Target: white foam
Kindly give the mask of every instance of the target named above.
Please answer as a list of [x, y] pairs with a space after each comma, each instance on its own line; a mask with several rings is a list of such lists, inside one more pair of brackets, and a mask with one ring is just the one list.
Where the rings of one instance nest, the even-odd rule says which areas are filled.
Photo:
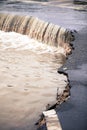
[[0, 49], [5, 49], [3, 50], [8, 49], [14, 49], [18, 51], [21, 50], [30, 50], [37, 53], [41, 54], [42, 53], [52, 53], [50, 54], [55, 53], [59, 53], [57, 52], [62, 53], [64, 54], [64, 49], [62, 48], [58, 48], [50, 46], [49, 46], [46, 44], [44, 44], [28, 37], [28, 36], [16, 33], [17, 32], [8, 32], [0, 31]]

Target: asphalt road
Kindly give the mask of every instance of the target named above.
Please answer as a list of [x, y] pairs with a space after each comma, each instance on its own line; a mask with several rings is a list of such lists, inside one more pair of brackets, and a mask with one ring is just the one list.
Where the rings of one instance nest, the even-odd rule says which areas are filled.
[[71, 88], [71, 96], [69, 100], [61, 105], [62, 106], [57, 107], [56, 111], [57, 111], [59, 117], [63, 130], [87, 130], [87, 27], [85, 28], [84, 28], [78, 32], [78, 36], [77, 36], [75, 41], [74, 44], [74, 49], [72, 54], [67, 61], [67, 62], [64, 66], [64, 67], [68, 67], [67, 68], [66, 74], [67, 72], [69, 77]]

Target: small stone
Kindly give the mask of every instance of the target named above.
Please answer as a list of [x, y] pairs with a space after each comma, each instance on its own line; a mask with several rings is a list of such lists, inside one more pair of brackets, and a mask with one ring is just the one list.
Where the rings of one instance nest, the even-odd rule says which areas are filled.
[[14, 87], [11, 85], [7, 85], [7, 87]]

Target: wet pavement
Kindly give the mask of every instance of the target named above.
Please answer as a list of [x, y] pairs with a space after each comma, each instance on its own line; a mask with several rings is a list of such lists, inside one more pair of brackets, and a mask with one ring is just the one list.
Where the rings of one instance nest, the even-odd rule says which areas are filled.
[[61, 105], [61, 106], [56, 109], [58, 113], [59, 118], [62, 126], [63, 130], [87, 130], [87, 29], [85, 28], [78, 32], [78, 37], [77, 37], [75, 42], [74, 43], [75, 50], [74, 50], [72, 55], [71, 55], [67, 61], [67, 62], [64, 66], [64, 67], [68, 67], [67, 68], [66, 74], [67, 72], [69, 77], [71, 88], [71, 96], [69, 100]]

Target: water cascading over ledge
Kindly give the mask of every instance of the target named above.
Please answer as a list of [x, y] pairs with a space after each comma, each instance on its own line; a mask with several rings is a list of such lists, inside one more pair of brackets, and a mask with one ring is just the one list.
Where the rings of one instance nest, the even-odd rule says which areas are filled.
[[[20, 119], [20, 123], [18, 127], [20, 126], [22, 128], [27, 126], [27, 122], [31, 130], [33, 126], [33, 122], [31, 117], [33, 117], [35, 122], [37, 120], [36, 119], [43, 110], [49, 110], [55, 108], [56, 105], [60, 105], [63, 102], [69, 97], [70, 91], [68, 79], [69, 78], [64, 75], [59, 75], [61, 74], [55, 72], [56, 67], [57, 65], [57, 70], [65, 61], [66, 57], [63, 52], [63, 54], [62, 55], [62, 51], [57, 52], [57, 47], [59, 50], [61, 46], [66, 53], [65, 54], [69, 54], [71, 50], [70, 42], [74, 40], [73, 32], [71, 31], [54, 24], [42, 21], [35, 17], [31, 16], [23, 16], [7, 14], [0, 14], [0, 26], [1, 34], [1, 51], [3, 48], [4, 42], [6, 42], [5, 39], [8, 40], [8, 51], [1, 52], [1, 60], [0, 64], [3, 71], [4, 67], [6, 66], [6, 72], [2, 71], [1, 74], [2, 79], [3, 79], [7, 76], [6, 81], [0, 82], [8, 88], [13, 88], [13, 90], [9, 91], [9, 89], [5, 89], [11, 94], [8, 94], [4, 96], [7, 98], [3, 98], [7, 103], [10, 99], [10, 102], [7, 106], [9, 105], [8, 109], [5, 109], [6, 108], [5, 106], [3, 111], [4, 102], [1, 99], [2, 107], [2, 112], [6, 114], [2, 114], [2, 121], [5, 122], [4, 120], [6, 116], [8, 111], [8, 116], [11, 109], [12, 112], [13, 110], [13, 118], [12, 122], [16, 122], [14, 124], [18, 123]], [[9, 44], [14, 43], [15, 43], [15, 39], [14, 34], [16, 33], [6, 33], [3, 31], [10, 32], [15, 32], [20, 33], [26, 35], [30, 37], [27, 42], [29, 45], [29, 39], [31, 38], [35, 39], [35, 44], [36, 40], [41, 41], [41, 43], [44, 43], [56, 47], [56, 50], [53, 49], [52, 53], [51, 53], [53, 57], [50, 57], [48, 51], [48, 55], [42, 53], [42, 54], [38, 56], [37, 53], [34, 54], [28, 51], [24, 52], [17, 52], [18, 54], [16, 55], [15, 51], [9, 51], [9, 48], [14, 46], [9, 46]], [[37, 122], [36, 124], [41, 126], [44, 119], [42, 115], [42, 119]], [[25, 118], [25, 113], [27, 116], [27, 113], [30, 113], [28, 118]], [[21, 41], [16, 41], [17, 45], [21, 43]], [[5, 130], [9, 129], [9, 126], [7, 125]], [[14, 101], [18, 101], [19, 102], [15, 102], [15, 104], [13, 107]], [[8, 123], [10, 124], [11, 120], [9, 119]], [[25, 42], [23, 38], [23, 42], [22, 46]], [[23, 118], [23, 120], [21, 120], [21, 114]], [[17, 35], [16, 37], [19, 37], [18, 33]], [[47, 56], [47, 59], [43, 58]], [[12, 35], [12, 40], [10, 39], [11, 37]], [[31, 42], [31, 44], [36, 45]], [[23, 80], [22, 84], [20, 81], [22, 81]], [[22, 39], [21, 37], [20, 35], [20, 39]], [[58, 63], [56, 62], [58, 59]], [[10, 95], [10, 98], [8, 96]], [[56, 54], [59, 53], [58, 55]], [[46, 89], [47, 91], [44, 90]], [[1, 98], [3, 97], [2, 95]], [[32, 103], [31, 105], [29, 104]], [[16, 113], [15, 111], [16, 108]], [[34, 109], [34, 114], [33, 112]]]
[[69, 30], [54, 24], [47, 22], [45, 22], [41, 20], [36, 17], [30, 16], [21, 16], [17, 15], [5, 14], [1, 13], [3, 14], [0, 14], [0, 30], [2, 30], [8, 32], [12, 32], [12, 31], [26, 35], [27, 35], [31, 38], [35, 39], [39, 41], [47, 44], [50, 45], [58, 47], [63, 47], [65, 50], [67, 55], [68, 54], [71, 52], [70, 42], [74, 40], [73, 32]]

